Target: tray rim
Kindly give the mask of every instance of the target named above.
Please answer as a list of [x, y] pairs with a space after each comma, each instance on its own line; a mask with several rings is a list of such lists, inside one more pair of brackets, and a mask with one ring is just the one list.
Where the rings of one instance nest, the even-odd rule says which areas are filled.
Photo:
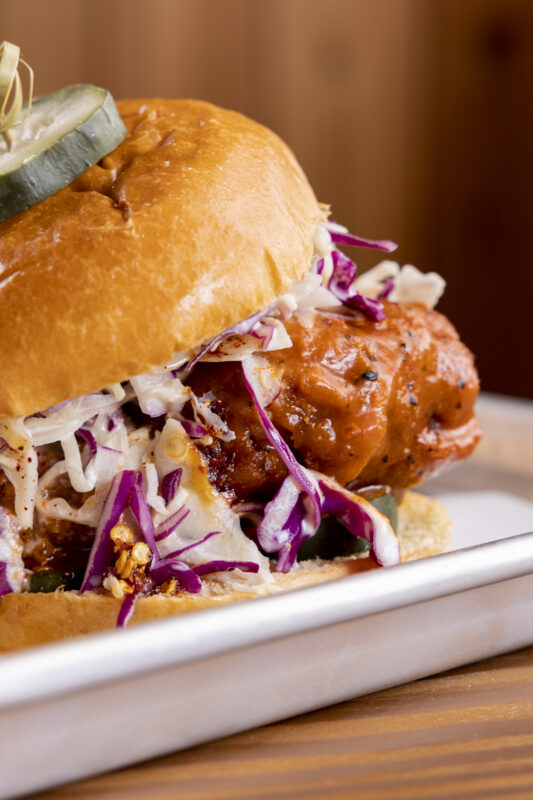
[[202, 610], [192, 614], [144, 623], [121, 631], [107, 631], [3, 656], [0, 660], [0, 712], [153, 671], [207, 658], [218, 654], [360, 618], [520, 577], [533, 572], [533, 531], [372, 572], [346, 577], [318, 585], [294, 590], [277, 595], [252, 599], [219, 608]]
[[[0, 712], [97, 686], [194, 660], [204, 659], [217, 654], [363, 617], [523, 576], [533, 571], [533, 531], [397, 566], [343, 578], [322, 584], [185, 615], [149, 622], [121, 631], [109, 631], [2, 655], [0, 659]], [[486, 447], [481, 446], [469, 460], [474, 464], [492, 462], [503, 433], [501, 423], [505, 422], [505, 439], [524, 444], [523, 436], [530, 426], [522, 424], [533, 419], [533, 403], [525, 399], [481, 392], [478, 402], [479, 417], [486, 423]], [[502, 462], [502, 452], [497, 451], [498, 463], [505, 469], [511, 465]]]

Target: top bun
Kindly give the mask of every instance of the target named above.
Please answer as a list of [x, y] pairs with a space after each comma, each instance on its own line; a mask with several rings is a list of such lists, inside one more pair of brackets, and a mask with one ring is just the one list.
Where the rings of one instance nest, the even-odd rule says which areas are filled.
[[120, 146], [70, 185], [45, 200], [0, 224], [0, 418], [29, 415], [69, 398], [95, 391], [169, 361], [174, 351], [187, 350], [269, 304], [309, 269], [315, 227], [320, 215], [317, 201], [293, 154], [273, 132], [243, 116], [196, 100], [126, 100], [117, 104], [129, 133]]

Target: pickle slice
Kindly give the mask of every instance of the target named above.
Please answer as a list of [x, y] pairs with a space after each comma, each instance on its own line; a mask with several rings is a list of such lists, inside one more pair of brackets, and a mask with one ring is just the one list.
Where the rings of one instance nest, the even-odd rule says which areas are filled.
[[30, 574], [28, 585], [28, 591], [32, 593], [48, 593], [53, 592], [59, 588], [65, 586], [65, 578], [60, 572], [53, 570]]
[[22, 125], [11, 128], [9, 138], [0, 139], [0, 222], [37, 203], [61, 189], [118, 146], [127, 133], [111, 95], [107, 90], [91, 85], [74, 85], [36, 99]]
[[[302, 544], [298, 552], [297, 560], [301, 561], [315, 558], [332, 559], [339, 556], [346, 557], [367, 552], [369, 548], [369, 542], [365, 539], [352, 534], [339, 522], [333, 516], [325, 515], [316, 533]], [[370, 499], [365, 498], [381, 513], [389, 519], [392, 527], [396, 532], [398, 521], [398, 512], [396, 499], [393, 493], [387, 493]]]

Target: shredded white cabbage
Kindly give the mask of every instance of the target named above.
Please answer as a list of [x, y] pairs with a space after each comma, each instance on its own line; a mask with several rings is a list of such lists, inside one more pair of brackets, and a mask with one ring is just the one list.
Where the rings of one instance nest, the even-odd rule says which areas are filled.
[[163, 498], [158, 492], [159, 488], [159, 479], [156, 465], [152, 462], [144, 464], [143, 471], [143, 491], [149, 506], [164, 517], [168, 516], [168, 511]]
[[[281, 320], [271, 316], [265, 316], [254, 328], [254, 333], [232, 336], [222, 341], [215, 353], [208, 352], [203, 356], [202, 361], [240, 361], [259, 350], [263, 352], [284, 349], [292, 347], [292, 342]], [[299, 306], [291, 302], [290, 314]], [[261, 343], [265, 341], [266, 345]]]
[[120, 401], [124, 399], [126, 394], [125, 390], [120, 383], [116, 383], [108, 387], [109, 394], [112, 394], [116, 401]]
[[19, 524], [23, 528], [32, 527], [38, 480], [38, 461], [37, 454], [28, 430], [22, 419], [3, 421], [0, 425], [0, 433], [8, 447], [0, 452], [0, 466], [15, 489], [15, 510]]
[[393, 302], [412, 303], [419, 303], [430, 309], [434, 308], [443, 294], [446, 284], [443, 278], [435, 272], [423, 273], [410, 264], [400, 267], [398, 263], [390, 260], [384, 260], [373, 268], [356, 279], [355, 286], [362, 295], [375, 299], [383, 289], [385, 281], [390, 278], [394, 281], [394, 287], [387, 298]]
[[236, 438], [235, 433], [229, 429], [226, 423], [214, 412], [210, 408], [210, 401], [215, 400], [214, 396], [211, 392], [210, 395], [199, 399], [193, 395], [192, 400], [195, 421], [199, 424], [208, 426], [212, 429], [217, 431], [216, 435], [223, 441], [229, 442]]
[[170, 378], [168, 372], [164, 371], [156, 374], [149, 374], [141, 375], [131, 378], [130, 382], [137, 397], [141, 410], [146, 414], [153, 417], [169, 413], [180, 413], [184, 405], [191, 397], [191, 389], [183, 385], [179, 378]]
[[103, 394], [92, 394], [76, 398], [63, 404], [54, 411], [50, 409], [39, 414], [26, 418], [24, 422], [27, 432], [27, 437], [31, 439], [33, 445], [38, 447], [44, 445], [62, 441], [72, 435], [90, 419], [96, 415], [105, 412], [110, 413], [119, 409], [123, 401], [116, 401], [112, 395]]
[[81, 456], [75, 434], [72, 434], [61, 440], [61, 445], [64, 453], [66, 466], [70, 482], [75, 491], [82, 493], [89, 492], [94, 489], [96, 482], [96, 474], [94, 468], [94, 459], [90, 460], [85, 470], [82, 465]]
[[[180, 490], [186, 492], [186, 505], [191, 511], [173, 533], [159, 543], [160, 554], [164, 556], [200, 540], [209, 532], [220, 531], [220, 535], [214, 536], [183, 555], [183, 560], [193, 565], [214, 559], [253, 561], [259, 564], [260, 569], [258, 574], [238, 572], [216, 574], [219, 580], [234, 587], [238, 585], [249, 586], [270, 579], [269, 561], [258, 550], [256, 545], [242, 531], [238, 515], [232, 511], [228, 503], [209, 481], [204, 460], [185, 432], [182, 425], [176, 420], [168, 419], [155, 447], [154, 458], [160, 480], [179, 467], [182, 471]], [[179, 507], [180, 498], [175, 498], [164, 515], [155, 513], [154, 522], [158, 526]]]
[[332, 248], [332, 243], [328, 228], [325, 223], [318, 223], [314, 239], [314, 244], [315, 254], [319, 257], [324, 257], [330, 253]]
[[38, 490], [36, 496], [36, 508], [40, 515], [46, 519], [68, 520], [74, 523], [95, 527], [98, 522], [108, 488], [108, 486], [104, 486], [100, 489], [95, 491], [83, 504], [80, 508], [75, 508], [62, 497], [48, 498], [48, 492], [58, 478], [67, 473], [66, 461], [62, 460], [57, 462], [40, 477], [38, 484]]
[[[0, 506], [0, 595], [8, 590], [21, 592], [26, 586], [26, 574], [22, 557], [23, 548], [20, 536], [20, 527], [15, 517]], [[5, 572], [2, 578], [2, 568], [5, 564]]]

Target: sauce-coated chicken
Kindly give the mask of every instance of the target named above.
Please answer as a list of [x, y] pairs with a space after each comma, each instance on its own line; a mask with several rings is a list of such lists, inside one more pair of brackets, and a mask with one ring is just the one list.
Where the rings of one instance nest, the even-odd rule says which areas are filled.
[[[321, 312], [313, 315], [297, 315], [285, 323], [294, 347], [264, 354], [281, 379], [282, 390], [268, 410], [273, 422], [304, 464], [334, 477], [343, 484], [360, 487], [381, 483], [399, 489], [410, 487], [470, 454], [481, 434], [473, 411], [478, 389], [478, 380], [471, 353], [460, 341], [451, 323], [442, 315], [415, 305], [385, 303], [386, 319], [376, 324], [361, 315], [350, 317]], [[218, 401], [213, 407], [236, 433], [236, 439], [227, 443], [216, 440], [212, 446], [204, 447], [212, 481], [231, 498], [269, 499], [287, 471], [264, 437], [253, 403], [243, 384], [240, 363], [231, 362], [198, 364], [189, 380], [197, 396], [212, 391]]]

